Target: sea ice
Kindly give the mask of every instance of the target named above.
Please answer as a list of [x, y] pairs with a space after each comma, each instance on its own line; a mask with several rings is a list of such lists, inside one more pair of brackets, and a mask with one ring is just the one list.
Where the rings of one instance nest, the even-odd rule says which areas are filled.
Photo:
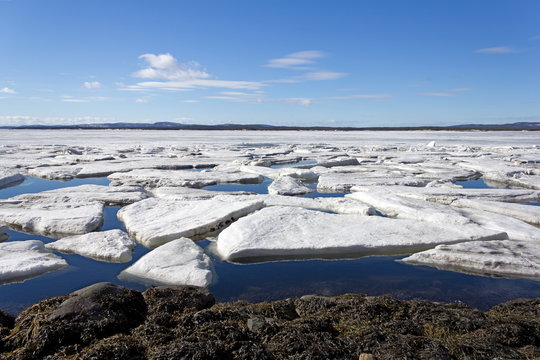
[[436, 202], [448, 205], [457, 199], [463, 198], [470, 199], [474, 199], [491, 200], [507, 202], [540, 202], [540, 191], [536, 190], [522, 189], [485, 189], [438, 187], [422, 187], [400, 186], [355, 186], [350, 189], [354, 192], [369, 192], [374, 191], [391, 192], [406, 197]]
[[45, 247], [49, 249], [66, 253], [73, 253], [101, 261], [122, 263], [131, 261], [132, 256], [132, 252], [136, 245], [134, 241], [130, 239], [126, 233], [117, 229], [101, 232], [94, 232], [82, 235], [66, 237], [51, 243], [46, 244]]
[[252, 195], [256, 193], [242, 191], [233, 191], [229, 192], [219, 191], [213, 191], [193, 188], [185, 187], [178, 187], [162, 187], [150, 189], [150, 191], [155, 197], [172, 200], [203, 200], [210, 199], [223, 194], [230, 195]]
[[536, 241], [540, 241], [540, 228], [534, 226], [512, 217], [477, 209], [463, 208], [459, 211], [465, 216], [466, 216], [474, 222], [486, 228], [498, 231], [503, 231], [507, 233], [509, 239], [514, 240]]
[[202, 172], [185, 171], [181, 170], [174, 171], [168, 170], [131, 170], [133, 171], [122, 173], [113, 173], [107, 177], [113, 181], [113, 185], [142, 185], [148, 188], [166, 186], [180, 186], [198, 188], [213, 185], [220, 183], [240, 183], [247, 184], [260, 183], [263, 179], [260, 175], [250, 174], [244, 172], [232, 173], [214, 171]]
[[450, 204], [453, 206], [463, 208], [469, 208], [483, 210], [508, 216], [536, 225], [540, 225], [540, 207], [536, 206], [527, 205], [496, 201], [490, 201], [475, 199], [457, 199]]
[[9, 282], [18, 281], [37, 276], [47, 272], [59, 269], [68, 265], [66, 261], [49, 251], [45, 249], [44, 245], [41, 241], [35, 240], [29, 240], [25, 241], [17, 241], [0, 243], [0, 284]]
[[148, 195], [141, 186], [105, 186], [88, 184], [78, 186], [62, 188], [58, 189], [31, 194], [23, 194], [12, 198], [9, 200], [24, 200], [28, 202], [43, 203], [65, 203], [74, 202], [78, 203], [91, 202], [102, 202], [107, 205], [124, 205], [133, 203], [145, 199]]
[[265, 206], [282, 206], [299, 207], [309, 209], [325, 211], [344, 214], [375, 215], [376, 213], [374, 208], [355, 200], [341, 197], [319, 197], [313, 198], [265, 194], [249, 195], [229, 195], [225, 194], [214, 197], [216, 200], [229, 201], [252, 201], [254, 200], [263, 201]]
[[122, 280], [129, 281], [142, 282], [146, 284], [159, 285], [190, 285], [202, 287], [207, 287], [211, 285], [213, 280], [213, 268], [210, 258], [204, 253], [202, 249], [191, 240], [187, 238], [182, 238], [171, 241], [157, 248], [145, 255], [132, 265], [120, 273], [118, 277]]
[[118, 218], [124, 222], [128, 231], [136, 241], [150, 248], [156, 247], [179, 237], [194, 237], [221, 229], [237, 219], [263, 207], [263, 201], [239, 201], [227, 202], [216, 200], [206, 200], [178, 201], [154, 198], [150, 198], [119, 209]]
[[288, 176], [280, 176], [273, 181], [268, 187], [268, 193], [275, 195], [298, 195], [310, 193], [314, 191], [314, 189], [308, 187], [303, 184], [298, 180], [292, 177]]
[[23, 175], [19, 173], [14, 173], [9, 171], [7, 172], [0, 172], [0, 189], [14, 185], [23, 181], [24, 180], [24, 176]]
[[485, 229], [477, 225], [470, 224], [466, 225], [446, 224], [394, 219], [372, 216], [331, 214], [299, 208], [275, 206], [266, 208], [238, 220], [219, 234], [217, 242], [217, 251], [225, 260], [266, 260], [297, 257], [344, 256], [353, 256], [409, 252], [427, 248], [437, 244], [476, 240], [506, 239], [506, 233]]
[[382, 175], [378, 176], [367, 176], [363, 173], [328, 173], [320, 175], [317, 187], [317, 190], [321, 192], [327, 191], [334, 192], [349, 192], [353, 186], [373, 186], [396, 185], [404, 185], [412, 187], [425, 185], [430, 181], [410, 176], [386, 176]]
[[103, 204], [99, 202], [90, 202], [78, 203], [74, 202], [62, 203], [34, 203], [33, 201], [21, 200], [0, 200], [0, 223], [3, 223], [15, 229], [30, 233], [39, 234], [54, 237], [62, 237], [68, 235], [84, 234], [92, 231], [98, 228], [103, 222]]
[[467, 272], [478, 274], [516, 277], [535, 278], [540, 278], [540, 242], [504, 240], [500, 241], [477, 241], [447, 245], [439, 245], [432, 249], [414, 254], [401, 260], [408, 264], [433, 266], [440, 269]]

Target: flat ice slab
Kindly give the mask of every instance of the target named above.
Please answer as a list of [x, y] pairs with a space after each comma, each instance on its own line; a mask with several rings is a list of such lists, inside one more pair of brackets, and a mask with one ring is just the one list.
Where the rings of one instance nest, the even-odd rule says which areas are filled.
[[108, 205], [124, 205], [133, 203], [145, 199], [148, 195], [141, 186], [105, 186], [89, 184], [63, 188], [31, 194], [23, 194], [10, 199], [20, 199], [35, 202], [63, 203], [70, 202], [93, 202], [97, 201], [102, 202]]
[[256, 200], [263, 201], [265, 206], [282, 206], [299, 207], [309, 209], [327, 211], [336, 213], [347, 214], [376, 215], [376, 212], [374, 208], [358, 201], [341, 197], [319, 197], [313, 198], [290, 196], [264, 194], [248, 195], [233, 195], [226, 194], [213, 197], [217, 200], [228, 201], [243, 201]]
[[140, 243], [147, 247], [152, 248], [181, 237], [194, 237], [221, 229], [237, 219], [263, 207], [263, 201], [237, 201], [227, 202], [216, 200], [179, 201], [154, 198], [150, 198], [119, 209], [118, 218], [124, 222], [129, 233]]
[[540, 242], [504, 240], [500, 241], [477, 241], [448, 245], [439, 245], [433, 249], [417, 253], [403, 259], [402, 261], [409, 264], [433, 266], [440, 269], [451, 270], [487, 275], [533, 278], [540, 278]]
[[241, 191], [233, 191], [229, 192], [204, 190], [205, 189], [198, 189], [186, 187], [160, 187], [149, 190], [153, 195], [159, 198], [167, 199], [172, 200], [205, 200], [213, 198], [217, 196], [225, 194], [230, 195], [252, 195], [256, 193]]
[[424, 186], [430, 181], [410, 176], [386, 176], [382, 174], [379, 176], [367, 176], [366, 173], [358, 172], [354, 173], [325, 173], [320, 175], [317, 187], [317, 190], [321, 192], [349, 192], [353, 186], [374, 186], [395, 185], [418, 186]]
[[220, 183], [241, 183], [245, 184], [258, 183], [262, 182], [263, 178], [259, 175], [242, 172], [232, 173], [215, 171], [199, 172], [176, 170], [160, 170], [145, 169], [141, 170], [133, 170], [128, 172], [114, 173], [107, 177], [113, 181], [113, 185], [141, 185], [150, 188], [164, 186], [181, 186], [197, 188], [213, 185]]
[[358, 200], [375, 208], [386, 215], [403, 219], [410, 219], [443, 223], [466, 224], [472, 222], [467, 218], [451, 207], [428, 201], [415, 199], [405, 198], [398, 195], [386, 192], [376, 191], [370, 192], [356, 192], [345, 196]]
[[182, 238], [171, 241], [157, 248], [145, 255], [132, 265], [120, 273], [118, 277], [122, 280], [140, 282], [153, 285], [190, 285], [202, 287], [207, 287], [211, 285], [213, 280], [213, 268], [210, 258], [204, 253], [202, 249], [191, 240], [187, 238]]
[[69, 235], [84, 234], [92, 231], [98, 228], [103, 222], [103, 204], [99, 202], [71, 203], [35, 203], [25, 200], [0, 200], [0, 222], [5, 224], [12, 228], [26, 232], [36, 234], [40, 234], [57, 238]]
[[331, 214], [299, 208], [275, 206], [263, 209], [253, 214], [240, 219], [219, 234], [217, 242], [217, 250], [221, 257], [228, 260], [268, 260], [284, 258], [332, 256], [356, 256], [389, 253], [401, 253], [430, 247], [436, 244], [489, 239], [506, 239], [506, 233], [485, 229], [477, 225], [440, 224], [421, 221], [392, 219], [374, 216]]
[[536, 190], [520, 189], [469, 189], [445, 187], [422, 187], [400, 186], [355, 186], [350, 189], [354, 192], [367, 192], [376, 191], [391, 192], [406, 197], [443, 203], [448, 205], [457, 199], [463, 198], [468, 199], [477, 199], [519, 203], [522, 202], [540, 202], [540, 191]]
[[536, 225], [540, 225], [540, 207], [513, 203], [494, 201], [463, 199], [459, 199], [451, 203], [451, 205], [461, 208], [470, 208], [483, 210], [512, 217]]
[[0, 243], [0, 284], [10, 282], [19, 281], [37, 276], [67, 266], [66, 261], [49, 251], [45, 249], [44, 245], [41, 241], [35, 240], [29, 240], [25, 241], [19, 241]]
[[122, 263], [131, 261], [132, 256], [132, 252], [136, 245], [134, 241], [129, 238], [128, 234], [118, 229], [108, 231], [88, 233], [84, 235], [67, 237], [45, 245], [47, 249], [68, 253], [73, 253], [101, 261]]

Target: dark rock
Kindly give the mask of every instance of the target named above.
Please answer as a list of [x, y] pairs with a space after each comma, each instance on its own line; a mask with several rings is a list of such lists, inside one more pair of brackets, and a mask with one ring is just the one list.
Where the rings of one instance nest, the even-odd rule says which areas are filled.
[[256, 316], [249, 318], [247, 321], [247, 326], [250, 331], [257, 332], [264, 328], [267, 324], [271, 324], [274, 320], [271, 318], [264, 317], [260, 316]]
[[23, 347], [27, 350], [21, 356], [26, 359], [29, 354], [35, 356], [51, 353], [63, 346], [72, 345], [87, 345], [98, 339], [104, 338], [115, 334], [127, 332], [144, 321], [146, 313], [146, 305], [142, 296], [139, 292], [131, 290], [109, 283], [98, 283], [77, 291], [66, 296], [49, 299], [25, 310], [16, 320], [15, 327], [8, 339], [9, 346], [13, 348]]

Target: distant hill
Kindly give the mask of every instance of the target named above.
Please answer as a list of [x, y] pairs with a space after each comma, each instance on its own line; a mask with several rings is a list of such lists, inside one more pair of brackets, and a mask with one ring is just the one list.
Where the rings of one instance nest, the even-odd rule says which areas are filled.
[[262, 124], [229, 124], [209, 125], [187, 124], [171, 122], [139, 123], [119, 122], [117, 123], [103, 123], [68, 125], [33, 125], [11, 126], [0, 126], [3, 129], [131, 129], [154, 130], [316, 130], [339, 131], [353, 131], [374, 130], [378, 131], [405, 130], [449, 130], [458, 131], [471, 130], [520, 131], [524, 130], [533, 131], [540, 131], [540, 122], [519, 122], [508, 124], [467, 124], [448, 126], [439, 126], [377, 127], [340, 127], [318, 126], [278, 126]]

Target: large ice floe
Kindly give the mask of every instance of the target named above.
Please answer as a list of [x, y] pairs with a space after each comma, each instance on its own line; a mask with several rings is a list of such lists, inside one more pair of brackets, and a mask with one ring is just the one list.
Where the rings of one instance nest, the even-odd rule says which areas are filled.
[[486, 229], [474, 224], [457, 225], [394, 219], [372, 216], [331, 214], [299, 208], [275, 206], [263, 209], [253, 214], [240, 219], [220, 233], [217, 242], [217, 252], [225, 259], [234, 261], [246, 260], [244, 261], [299, 257], [342, 256], [349, 257], [378, 254], [406, 253], [433, 246], [437, 244], [477, 240], [506, 239], [507, 235], [503, 232]]
[[128, 172], [114, 173], [107, 177], [113, 181], [112, 185], [140, 185], [151, 188], [165, 186], [181, 186], [197, 188], [224, 183], [238, 183], [249, 184], [262, 182], [263, 177], [259, 175], [242, 172], [231, 173], [215, 171], [202, 172], [198, 172], [179, 170], [175, 171], [167, 170], [133, 170]]
[[147, 198], [148, 194], [139, 186], [110, 186], [92, 185], [83, 185], [58, 189], [31, 194], [24, 194], [11, 198], [13, 200], [23, 200], [27, 202], [40, 203], [54, 203], [58, 204], [63, 203], [101, 202], [107, 205], [124, 205], [133, 203]]
[[153, 248], [180, 237], [195, 237], [219, 230], [241, 217], [265, 206], [262, 201], [235, 201], [227, 202], [216, 200], [203, 200], [181, 201], [154, 198], [150, 198], [119, 209], [118, 218], [124, 222], [129, 233], [138, 242], [147, 247]]
[[28, 240], [26, 241], [19, 241], [0, 243], [0, 284], [5, 283], [24, 280], [30, 278], [55, 270], [60, 269], [68, 265], [66, 261], [58, 256], [47, 250], [42, 242], [37, 240]]
[[484, 275], [490, 275], [533, 278], [540, 278], [540, 242], [504, 240], [500, 241], [477, 241], [447, 245], [439, 245], [432, 249], [414, 254], [403, 259], [403, 262], [416, 265], [427, 265], [436, 267], [440, 269], [460, 271]]
[[134, 241], [130, 239], [126, 233], [117, 229], [101, 232], [94, 232], [82, 235], [66, 237], [51, 243], [46, 244], [45, 247], [49, 249], [66, 253], [73, 253], [97, 260], [109, 262], [116, 262], [121, 263], [130, 261], [132, 257], [132, 252], [136, 245]]
[[203, 252], [202, 248], [195, 244], [191, 239], [185, 238], [180, 238], [163, 245], [153, 250], [144, 256], [132, 265], [120, 273], [119, 278], [126, 281], [131, 281], [154, 285], [190, 285], [202, 287], [207, 287], [212, 284], [214, 276], [212, 264], [210, 258]]
[[0, 200], [0, 223], [3, 223], [14, 229], [29, 233], [45, 235], [57, 238], [69, 235], [84, 234], [95, 230], [101, 226], [103, 222], [103, 203], [99, 202], [36, 202], [29, 200], [21, 199], [19, 200]]

